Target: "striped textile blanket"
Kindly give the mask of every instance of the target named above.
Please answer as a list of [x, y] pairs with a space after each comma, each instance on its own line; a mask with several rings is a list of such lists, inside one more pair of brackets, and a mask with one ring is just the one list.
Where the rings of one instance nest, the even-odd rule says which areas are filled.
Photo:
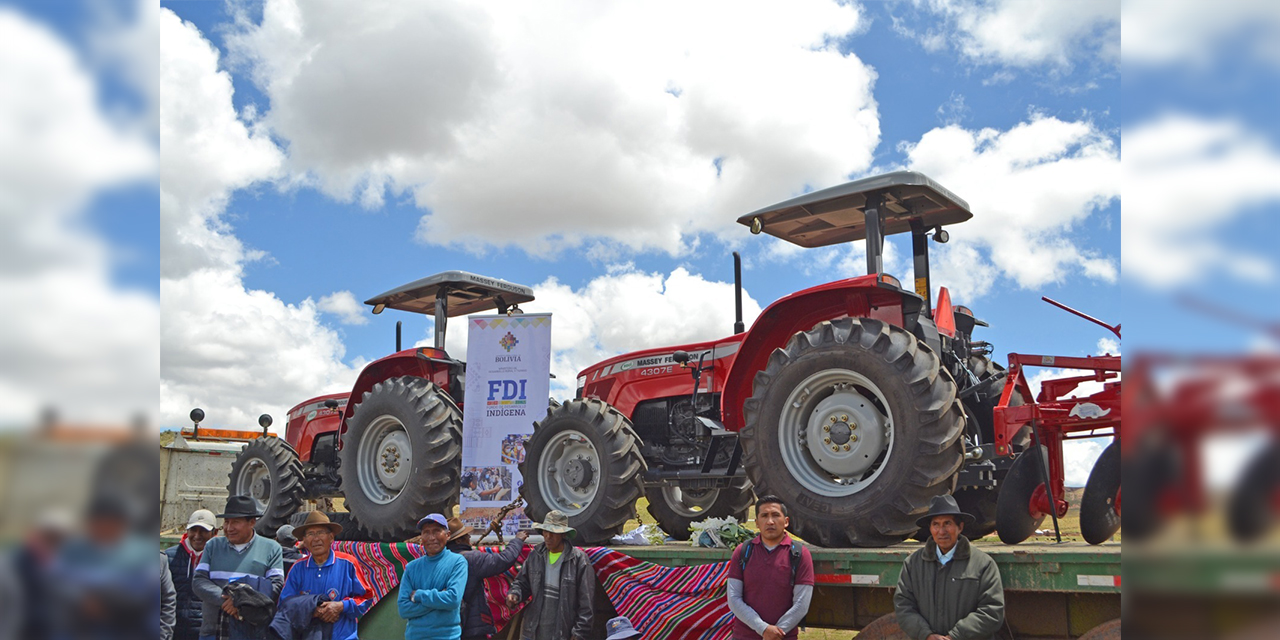
[[[644, 639], [701, 640], [728, 640], [733, 618], [728, 606], [725, 593], [728, 563], [722, 562], [690, 567], [666, 567], [642, 561], [605, 547], [583, 547], [614, 609], [631, 620]], [[397, 586], [406, 564], [424, 554], [421, 545], [405, 543], [344, 542], [335, 543], [335, 549], [357, 558], [359, 578], [374, 594], [372, 599], [375, 604]], [[485, 581], [486, 594], [496, 627], [502, 628], [519, 610], [507, 607], [505, 599], [517, 571], [513, 570]], [[519, 558], [523, 562], [532, 548], [527, 545]], [[499, 552], [499, 547], [480, 547], [484, 552]]]

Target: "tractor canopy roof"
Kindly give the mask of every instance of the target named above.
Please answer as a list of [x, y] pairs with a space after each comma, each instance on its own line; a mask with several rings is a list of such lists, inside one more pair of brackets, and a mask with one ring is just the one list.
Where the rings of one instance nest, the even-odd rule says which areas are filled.
[[880, 210], [884, 235], [910, 232], [912, 219], [919, 220], [924, 227], [931, 228], [965, 221], [973, 217], [966, 202], [925, 175], [916, 172], [900, 171], [862, 179], [800, 196], [739, 217], [738, 222], [751, 228], [754, 233], [764, 232], [803, 247], [814, 248], [863, 239], [867, 236], [864, 209], [869, 194], [878, 192], [884, 196], [884, 203]]
[[453, 317], [496, 309], [500, 312], [505, 312], [507, 307], [535, 300], [533, 290], [529, 287], [461, 271], [446, 271], [401, 286], [366, 300], [365, 304], [373, 306], [375, 314], [387, 308], [431, 315], [435, 313], [437, 297], [442, 293], [446, 296], [448, 316]]

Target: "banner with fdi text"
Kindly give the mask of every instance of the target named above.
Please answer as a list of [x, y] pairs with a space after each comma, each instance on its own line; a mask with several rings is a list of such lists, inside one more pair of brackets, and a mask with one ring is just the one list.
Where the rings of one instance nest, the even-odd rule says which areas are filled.
[[[525, 444], [533, 431], [533, 423], [547, 415], [550, 382], [551, 314], [526, 314], [522, 315], [469, 316], [462, 458], [461, 519], [481, 532], [501, 508], [516, 499], [523, 483], [518, 466], [524, 459]], [[510, 513], [504, 521], [504, 535], [510, 535], [530, 524], [520, 508]]]

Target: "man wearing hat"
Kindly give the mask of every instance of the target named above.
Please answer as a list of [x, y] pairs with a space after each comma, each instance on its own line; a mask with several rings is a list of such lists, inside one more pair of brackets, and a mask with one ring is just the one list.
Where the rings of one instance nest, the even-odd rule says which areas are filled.
[[200, 638], [216, 639], [260, 637], [266, 631], [241, 622], [242, 617], [230, 596], [224, 594], [224, 588], [231, 582], [245, 583], [273, 601], [277, 599], [284, 582], [283, 565], [281, 548], [275, 541], [256, 535], [254, 529], [257, 519], [261, 516], [252, 498], [246, 495], [232, 495], [228, 499], [224, 513], [216, 515], [223, 519], [225, 536], [213, 538], [206, 544], [192, 580], [193, 590], [203, 603]]
[[468, 573], [467, 562], [462, 556], [447, 549], [446, 544], [449, 538], [448, 520], [440, 513], [432, 513], [417, 522], [424, 554], [407, 565], [401, 578], [398, 600], [399, 613], [406, 621], [406, 640], [459, 640], [462, 628], [460, 610]]
[[584, 551], [569, 544], [569, 539], [576, 535], [576, 530], [568, 526], [568, 517], [560, 510], [551, 510], [543, 523], [534, 523], [533, 528], [542, 534], [544, 542], [535, 547], [524, 563], [508, 595], [508, 605], [514, 607], [527, 598], [531, 600], [525, 609], [521, 633], [522, 640], [586, 640], [591, 637], [593, 609], [592, 601], [596, 588], [595, 571]]
[[277, 618], [285, 613], [291, 599], [319, 596], [310, 616], [332, 626], [331, 633], [325, 636], [337, 640], [356, 640], [358, 620], [371, 606], [370, 591], [360, 582], [354, 557], [332, 549], [335, 538], [342, 530], [342, 526], [331, 521], [323, 511], [311, 511], [303, 524], [293, 529], [293, 535], [302, 541], [309, 555], [294, 565], [288, 574], [280, 596], [280, 609]]
[[498, 631], [493, 624], [491, 610], [486, 599], [483, 580], [504, 573], [515, 565], [528, 537], [528, 532], [520, 531], [501, 553], [491, 553], [472, 549], [471, 543], [472, 527], [463, 523], [458, 517], [448, 518], [449, 539], [446, 546], [450, 550], [463, 556], [468, 563], [468, 574], [464, 591], [462, 610], [462, 639], [467, 640], [486, 640]]
[[964, 527], [974, 521], [974, 517], [961, 511], [951, 495], [933, 497], [929, 512], [917, 521], [917, 526], [929, 528], [931, 537], [922, 548], [910, 554], [904, 562], [894, 598], [897, 622], [903, 631], [914, 640], [976, 640], [993, 638], [1004, 622], [1004, 601], [1001, 579], [996, 564], [988, 554], [972, 546], [962, 534]]
[[218, 529], [215, 516], [210, 510], [198, 509], [191, 514], [180, 542], [165, 551], [176, 592], [176, 622], [173, 636], [174, 640], [197, 640], [202, 619], [202, 603], [193, 590], [194, 573], [208, 542], [217, 534]]
[[609, 620], [606, 624], [605, 628], [607, 635], [605, 640], [630, 640], [635, 638], [639, 638], [643, 635], [639, 631], [635, 629], [628, 617], [624, 616], [619, 616]]

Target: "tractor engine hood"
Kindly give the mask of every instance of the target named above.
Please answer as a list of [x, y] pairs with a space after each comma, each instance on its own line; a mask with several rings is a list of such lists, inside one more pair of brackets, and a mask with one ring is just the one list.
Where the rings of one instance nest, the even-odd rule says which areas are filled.
[[689, 366], [696, 366], [700, 354], [709, 351], [702, 366], [715, 366], [713, 375], [703, 376], [702, 387], [705, 392], [708, 386], [715, 386], [713, 379], [724, 379], [745, 334], [738, 334], [714, 341], [651, 349], [619, 355], [584, 369], [577, 379], [577, 393], [578, 397], [595, 396], [617, 405], [610, 396], [616, 382], [620, 380], [632, 382], [664, 380], [666, 384], [673, 385], [671, 395], [682, 395], [692, 391], [692, 382], [689, 369], [676, 363], [673, 356], [676, 351], [686, 351], [690, 356]]

